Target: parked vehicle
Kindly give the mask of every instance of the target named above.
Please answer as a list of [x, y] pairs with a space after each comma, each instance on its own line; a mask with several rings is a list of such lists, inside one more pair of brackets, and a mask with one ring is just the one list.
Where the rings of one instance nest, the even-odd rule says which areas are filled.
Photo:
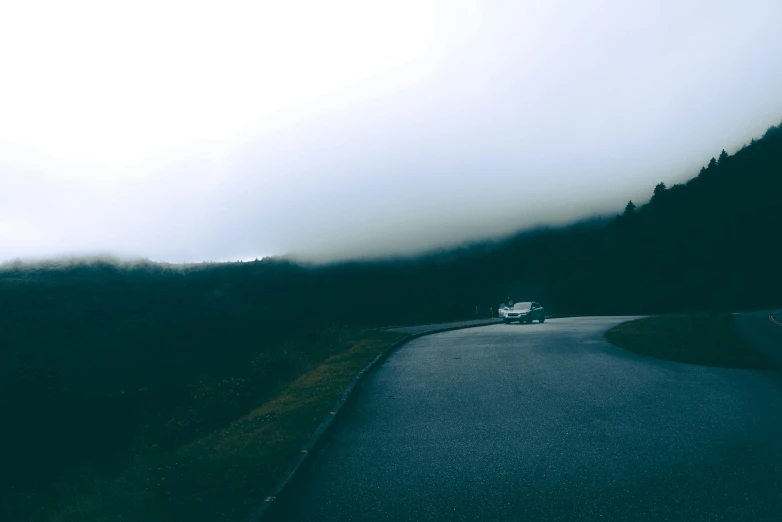
[[520, 302], [512, 305], [503, 307], [499, 311], [499, 315], [506, 324], [517, 320], [520, 323], [532, 323], [535, 319], [542, 323], [545, 321], [545, 310], [539, 303], [533, 302]]

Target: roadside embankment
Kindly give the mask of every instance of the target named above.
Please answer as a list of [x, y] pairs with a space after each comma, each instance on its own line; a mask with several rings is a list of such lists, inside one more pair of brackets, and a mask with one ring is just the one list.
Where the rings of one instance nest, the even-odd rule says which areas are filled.
[[756, 349], [754, 344], [737, 333], [733, 325], [734, 316], [726, 313], [667, 315], [643, 318], [623, 323], [607, 331], [605, 336], [608, 341], [617, 346], [638, 354], [685, 363], [730, 368], [755, 369], [768, 369], [772, 367], [768, 357]]

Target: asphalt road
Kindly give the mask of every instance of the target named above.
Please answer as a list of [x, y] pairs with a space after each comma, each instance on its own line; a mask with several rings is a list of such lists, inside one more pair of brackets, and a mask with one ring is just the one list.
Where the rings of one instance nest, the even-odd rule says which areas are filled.
[[455, 328], [470, 327], [478, 325], [486, 325], [502, 323], [502, 319], [495, 317], [493, 318], [487, 318], [456, 322], [430, 324], [402, 327], [392, 328], [388, 330], [402, 333], [415, 334], [427, 332], [435, 330], [439, 330], [451, 328]]
[[493, 325], [421, 337], [400, 348], [366, 381], [322, 449], [285, 498], [278, 500], [277, 519], [295, 521], [355, 521], [364, 520], [423, 521], [586, 520], [779, 521], [782, 513], [782, 391], [777, 373], [700, 367], [637, 356], [605, 343], [602, 332], [627, 318], [554, 318], [541, 325]]

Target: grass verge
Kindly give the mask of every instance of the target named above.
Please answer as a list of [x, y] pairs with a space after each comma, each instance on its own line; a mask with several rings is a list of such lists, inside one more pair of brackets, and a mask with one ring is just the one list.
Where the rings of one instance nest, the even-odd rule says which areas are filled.
[[96, 480], [92, 476], [72, 485], [71, 501], [53, 511], [37, 513], [36, 519], [69, 522], [88, 520], [95, 521], [229, 521], [245, 520], [273, 487], [292, 459], [341, 395], [352, 377], [382, 351], [405, 335], [375, 330], [345, 333], [340, 342], [344, 348], [291, 382], [276, 396], [230, 424], [199, 439], [175, 448], [137, 456], [128, 469], [109, 480]]
[[620, 324], [606, 332], [605, 337], [610, 343], [638, 354], [685, 363], [728, 368], [751, 369], [766, 369], [770, 367], [768, 361], [751, 346], [740, 338], [731, 327], [731, 315], [724, 313], [657, 316], [639, 319]]

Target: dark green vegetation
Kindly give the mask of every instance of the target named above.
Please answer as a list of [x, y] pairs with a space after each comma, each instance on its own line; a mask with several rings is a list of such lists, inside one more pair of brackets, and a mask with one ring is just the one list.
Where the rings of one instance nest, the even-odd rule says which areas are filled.
[[[23, 365], [1, 382], [0, 410], [4, 423], [1, 435], [2, 520], [139, 520], [243, 520], [255, 509], [289, 462], [344, 391], [351, 378], [402, 334], [335, 326], [297, 327], [288, 333], [277, 332], [277, 339], [247, 337], [263, 322], [248, 321], [243, 333], [240, 326], [202, 317], [203, 323], [172, 331], [183, 338], [182, 342], [163, 335], [164, 325], [146, 335], [122, 337], [114, 341], [106, 337], [103, 351], [130, 350], [124, 356], [100, 354], [100, 343], [80, 346], [59, 345], [67, 354], [37, 346], [37, 351], [14, 355]], [[211, 329], [222, 329], [227, 343], [208, 334]], [[79, 360], [83, 367], [65, 364], [67, 355]], [[183, 330], [197, 330], [190, 336]]]
[[739, 337], [731, 327], [731, 315], [726, 313], [714, 313], [712, 314], [689, 314], [658, 316], [639, 319], [620, 324], [606, 332], [605, 336], [608, 341], [617, 346], [639, 354], [685, 363], [729, 368], [752, 369], [770, 369], [770, 362]]
[[[476, 305], [495, 306], [507, 297], [542, 302], [549, 314], [657, 313], [773, 307], [782, 296], [782, 250], [777, 239], [782, 228], [782, 129], [778, 127], [732, 156], [723, 155], [686, 184], [657, 188], [647, 205], [631, 205], [617, 218], [524, 233], [509, 239], [408, 260], [345, 263], [312, 268], [276, 258], [250, 263], [172, 266], [151, 263], [119, 264], [102, 261], [36, 265], [8, 264], [0, 268], [0, 419], [0, 520], [49, 519], [55, 511], [68, 519], [100, 519], [96, 513], [122, 512], [129, 503], [142, 503], [137, 520], [198, 518], [185, 510], [193, 498], [222, 498], [201, 512], [205, 520], [242, 518], [241, 506], [228, 505], [229, 492], [258, 494], [238, 487], [230, 469], [189, 467], [186, 476], [201, 474], [211, 482], [183, 481], [174, 491], [148, 496], [140, 492], [158, 460], [174, 459], [209, 441], [275, 399], [298, 377], [354, 347], [359, 332], [384, 325], [434, 322], [473, 317]], [[138, 491], [137, 501], [111, 491]], [[246, 449], [266, 439], [262, 434], [247, 440]]]

